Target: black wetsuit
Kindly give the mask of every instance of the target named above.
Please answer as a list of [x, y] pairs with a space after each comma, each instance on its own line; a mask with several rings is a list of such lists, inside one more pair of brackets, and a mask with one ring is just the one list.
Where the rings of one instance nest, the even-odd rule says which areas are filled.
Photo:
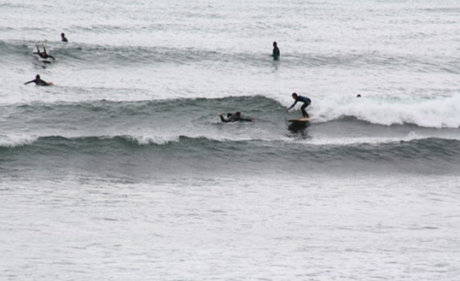
[[304, 103], [301, 108], [301, 111], [303, 115], [303, 117], [309, 117], [309, 116], [305, 109], [307, 109], [305, 108], [311, 104], [311, 99], [307, 97], [299, 95], [289, 109], [293, 108], [296, 104], [299, 101]]
[[54, 57], [47, 54], [46, 51], [45, 47], [44, 46], [44, 51], [42, 52], [41, 53], [39, 49], [37, 45], [37, 52], [32, 53], [34, 54], [38, 54], [37, 55], [44, 59], [51, 58], [54, 60], [56, 59]]
[[231, 113], [227, 114], [227, 118], [224, 118], [221, 114], [220, 117], [222, 122], [230, 122], [243, 121], [247, 121], [251, 122], [253, 120], [249, 118], [245, 118], [241, 117], [241, 115], [238, 116], [235, 112], [235, 114], [229, 114]]
[[280, 51], [278, 47], [276, 45], [273, 50], [273, 54], [272, 55], [276, 61], [278, 59], [280, 55]]
[[48, 86], [51, 84], [39, 78], [36, 78], [36, 79], [29, 81], [23, 84], [26, 85], [33, 82], [34, 83], [39, 86]]

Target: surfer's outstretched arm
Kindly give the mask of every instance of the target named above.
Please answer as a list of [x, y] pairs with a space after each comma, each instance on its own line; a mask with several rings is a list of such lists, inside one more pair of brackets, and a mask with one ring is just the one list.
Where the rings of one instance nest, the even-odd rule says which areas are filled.
[[37, 74], [34, 80], [29, 81], [23, 84], [25, 84], [26, 85], [33, 82], [37, 85], [40, 86], [49, 86], [54, 84], [51, 82], [47, 82], [41, 79], [40, 77], [41, 76]]
[[297, 99], [290, 107], [286, 108], [286, 112], [287, 112], [295, 106], [297, 102]]
[[35, 54], [39, 55], [40, 54], [40, 50], [39, 49], [38, 44], [36, 44], [37, 52], [33, 52], [33, 54]]

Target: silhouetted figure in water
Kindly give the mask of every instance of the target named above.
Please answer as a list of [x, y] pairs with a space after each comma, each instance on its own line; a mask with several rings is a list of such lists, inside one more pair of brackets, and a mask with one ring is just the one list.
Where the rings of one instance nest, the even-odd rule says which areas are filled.
[[37, 74], [34, 80], [29, 81], [23, 84], [26, 85], [30, 83], [34, 83], [38, 86], [49, 86], [54, 84], [51, 82], [47, 82], [41, 79], [40, 77], [41, 76]]
[[61, 33], [61, 41], [64, 42], [68, 42], [68, 39], [66, 38], [64, 33]]
[[274, 60], [278, 60], [280, 55], [280, 51], [277, 45], [277, 42], [275, 42], [277, 41], [273, 42], [273, 50], [272, 55], [274, 59]]

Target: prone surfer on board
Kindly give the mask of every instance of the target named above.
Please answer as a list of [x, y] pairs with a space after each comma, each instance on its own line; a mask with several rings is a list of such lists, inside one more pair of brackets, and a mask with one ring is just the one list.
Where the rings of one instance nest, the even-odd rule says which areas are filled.
[[38, 54], [37, 55], [44, 59], [51, 58], [54, 60], [56, 59], [52, 56], [47, 54], [46, 49], [43, 43], [43, 52], [41, 52], [38, 46], [39, 45], [36, 45], [37, 49], [37, 52], [32, 53], [34, 54]]
[[33, 82], [34, 83], [38, 86], [49, 86], [54, 84], [51, 82], [47, 82], [41, 79], [40, 77], [41, 76], [37, 74], [34, 80], [29, 81], [23, 84], [26, 85]]
[[223, 118], [222, 113], [217, 114], [220, 116], [222, 122], [229, 122], [246, 121], [251, 122], [255, 120], [256, 119], [252, 117], [250, 118], [244, 118], [241, 116], [241, 112], [237, 111], [239, 112], [233, 113], [235, 114], [229, 113], [227, 114], [227, 118]]
[[308, 107], [311, 103], [311, 99], [307, 97], [299, 95], [298, 95], [295, 93], [293, 93], [292, 96], [295, 101], [289, 108], [286, 108], [286, 112], [287, 112], [295, 106], [297, 102], [302, 102], [304, 103], [301, 108], [302, 113], [304, 118], [308, 118], [309, 116], [305, 109], [306, 109], [307, 105]]

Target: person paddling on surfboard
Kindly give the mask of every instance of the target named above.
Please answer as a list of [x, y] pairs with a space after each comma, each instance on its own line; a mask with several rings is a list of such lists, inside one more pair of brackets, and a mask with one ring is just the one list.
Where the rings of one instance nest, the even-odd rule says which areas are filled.
[[52, 56], [47, 54], [45, 46], [43, 44], [43, 52], [41, 52], [38, 46], [39, 45], [36, 45], [37, 49], [37, 52], [32, 53], [34, 54], [38, 54], [37, 55], [44, 59], [51, 58], [54, 60], [56, 59]]
[[299, 95], [298, 95], [295, 93], [293, 93], [292, 96], [295, 101], [289, 108], [286, 108], [286, 112], [287, 112], [295, 106], [297, 102], [302, 102], [304, 103], [301, 108], [301, 112], [302, 112], [304, 118], [308, 118], [309, 116], [305, 109], [306, 109], [307, 105], [308, 107], [311, 103], [311, 99], [307, 97]]
[[54, 84], [51, 82], [47, 82], [41, 79], [40, 77], [41, 76], [37, 74], [34, 80], [29, 81], [23, 84], [26, 85], [30, 83], [34, 83], [38, 86], [49, 86]]
[[248, 121], [250, 122], [255, 120], [256, 119], [252, 117], [250, 118], [244, 118], [241, 116], [241, 112], [237, 111], [239, 112], [237, 112], [233, 114], [229, 113], [227, 114], [227, 118], [223, 118], [222, 113], [217, 114], [220, 116], [222, 122], [229, 122], [244, 121]]

